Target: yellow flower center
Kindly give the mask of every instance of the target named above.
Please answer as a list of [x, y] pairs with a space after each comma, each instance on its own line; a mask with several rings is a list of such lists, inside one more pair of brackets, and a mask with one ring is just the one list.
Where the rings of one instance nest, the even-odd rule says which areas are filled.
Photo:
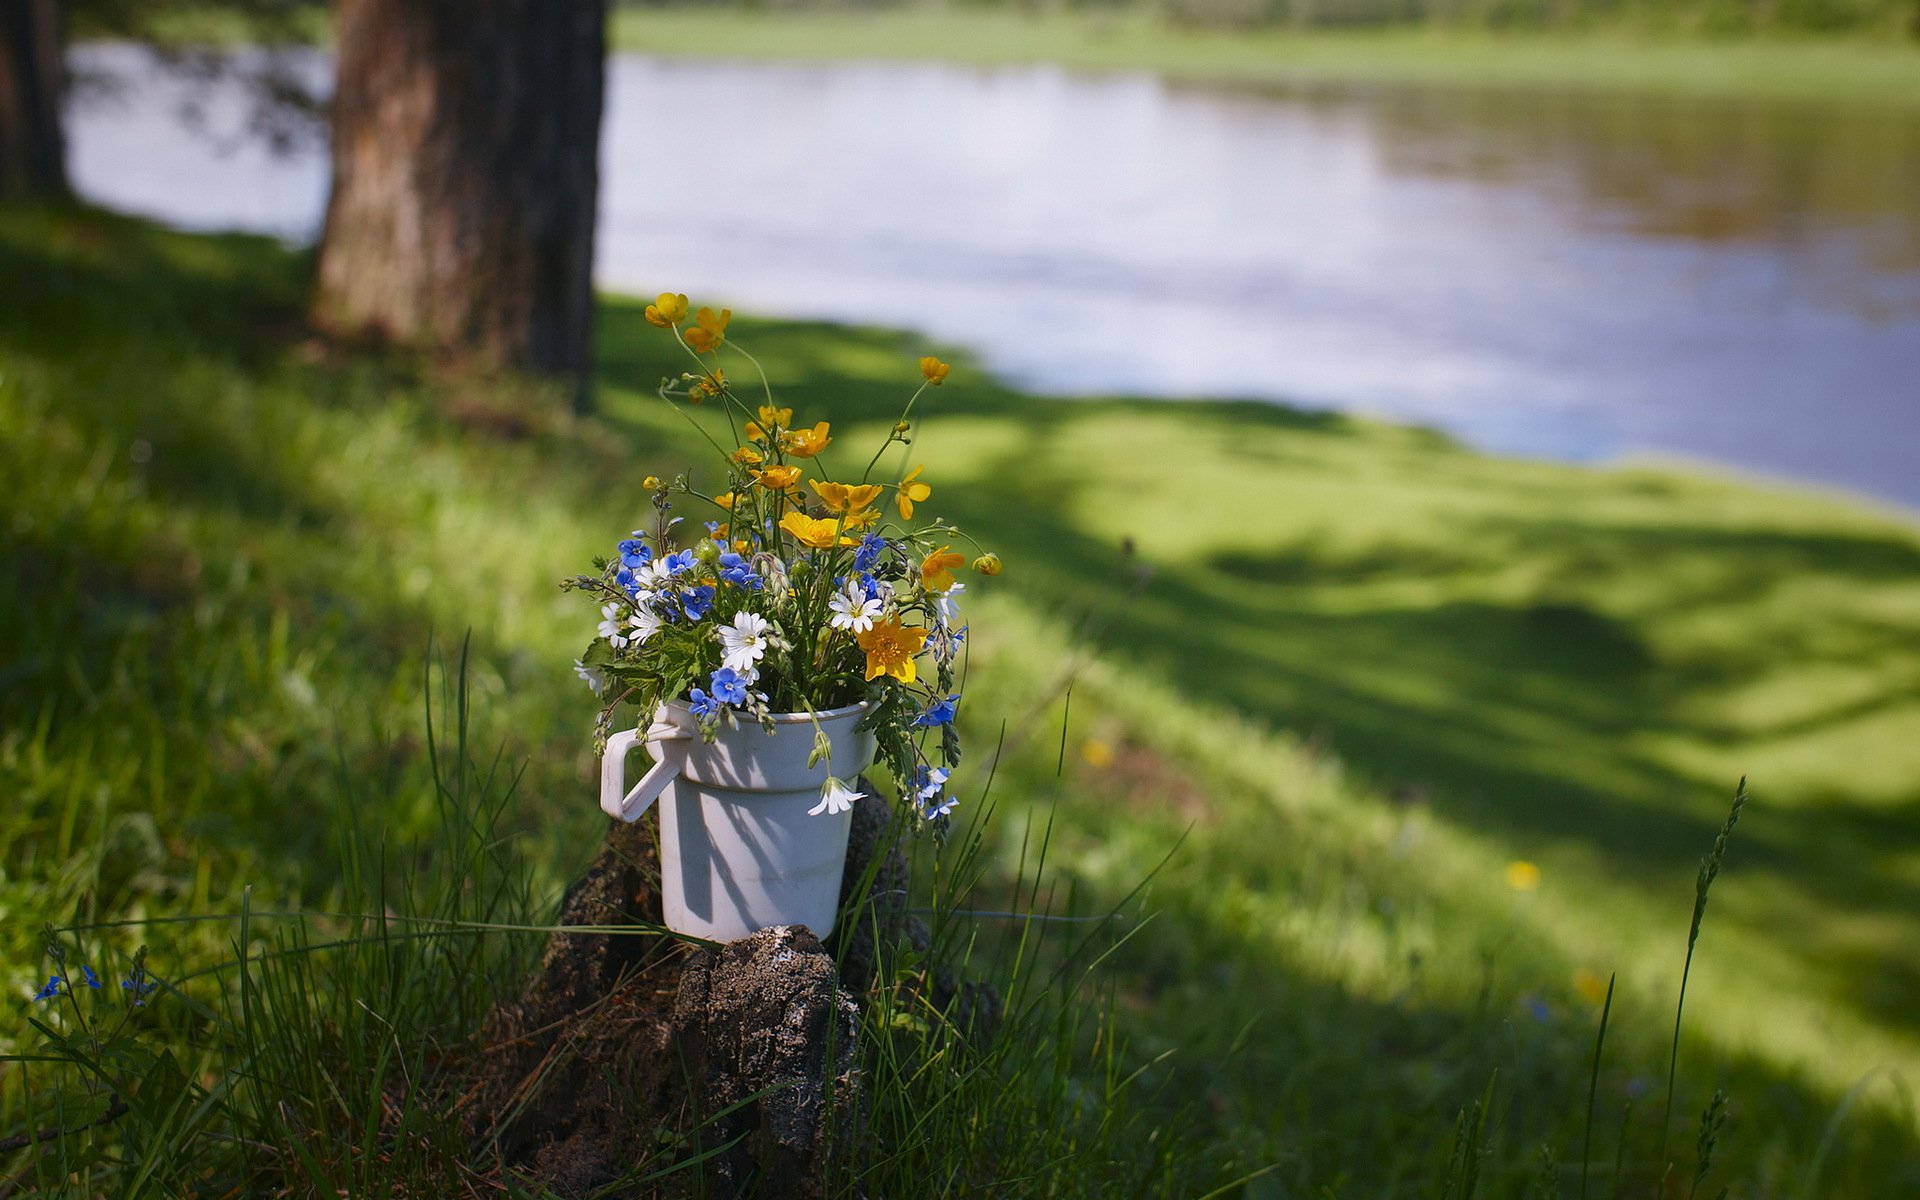
[[913, 683], [917, 675], [913, 658], [923, 648], [927, 635], [925, 628], [902, 626], [897, 616], [873, 625], [869, 630], [856, 634], [856, 640], [867, 656], [866, 679], [870, 680], [885, 674], [906, 683]]

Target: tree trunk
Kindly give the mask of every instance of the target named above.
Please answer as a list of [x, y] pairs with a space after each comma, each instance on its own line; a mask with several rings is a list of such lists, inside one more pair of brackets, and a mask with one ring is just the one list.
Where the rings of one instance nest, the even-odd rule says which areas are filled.
[[31, 197], [64, 197], [70, 194], [65, 165], [65, 148], [60, 109], [64, 78], [60, 12], [58, 0], [0, 0], [0, 198]]
[[472, 366], [568, 375], [584, 388], [589, 363], [593, 306], [591, 275], [605, 59], [606, 0], [338, 0], [337, 90], [333, 101], [333, 182], [320, 252], [315, 320], [323, 329], [347, 337], [371, 336], [430, 350]]

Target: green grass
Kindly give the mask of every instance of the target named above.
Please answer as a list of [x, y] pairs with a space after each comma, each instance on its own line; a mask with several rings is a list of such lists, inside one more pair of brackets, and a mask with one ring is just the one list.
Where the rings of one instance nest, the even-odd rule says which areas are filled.
[[1920, 106], [1920, 44], [1887, 38], [1779, 37], [1724, 39], [1615, 30], [1504, 33], [1441, 27], [1316, 30], [1201, 31], [1172, 27], [1145, 14], [1021, 14], [972, 10], [931, 11], [771, 13], [736, 10], [623, 10], [615, 14], [610, 40], [619, 49], [678, 56], [731, 59], [937, 61], [988, 67], [1052, 64], [1075, 72], [1152, 71], [1180, 83], [1254, 89], [1320, 85], [1420, 85], [1555, 92], [1601, 92], [1711, 99], [1853, 102], [1911, 109]]
[[[1669, 1157], [1692, 1179], [1696, 1118], [1719, 1087], [1733, 1103], [1703, 1195], [1900, 1196], [1920, 1187], [1920, 1138], [1908, 1092], [1920, 1067], [1920, 861], [1910, 851], [1920, 789], [1920, 533], [1911, 518], [1830, 498], [1651, 468], [1592, 470], [1489, 458], [1422, 431], [1254, 404], [1037, 399], [998, 385], [963, 358], [919, 425], [932, 503], [1002, 555], [1007, 573], [970, 587], [969, 811], [1003, 722], [1008, 743], [979, 845], [980, 884], [948, 897], [974, 909], [1100, 914], [1149, 881], [1081, 957], [1042, 952], [1029, 980], [1125, 938], [1072, 1001], [1041, 1002], [990, 1072], [925, 1077], [911, 1020], [869, 1047], [876, 1078], [917, 1078], [880, 1117], [879, 1195], [934, 1178], [965, 1195], [1000, 1161], [1070, 1195], [1144, 1180], [1148, 1194], [1196, 1194], [1263, 1167], [1240, 1195], [1429, 1196], [1477, 1162], [1481, 1195], [1523, 1195], [1548, 1145], [1575, 1195], [1601, 981], [1617, 973], [1589, 1166], [1598, 1194], [1648, 1195], [1695, 877], [1743, 773], [1753, 784], [1691, 966]], [[23, 998], [46, 977], [39, 925], [211, 914], [315, 910], [519, 914], [536, 925], [598, 843], [588, 697], [569, 669], [593, 623], [554, 583], [639, 520], [639, 477], [694, 461], [695, 441], [651, 389], [677, 362], [629, 300], [603, 306], [600, 416], [573, 418], [561, 397], [309, 343], [296, 320], [305, 263], [261, 240], [178, 236], [98, 213], [0, 210], [0, 782], [11, 802], [0, 824], [0, 938]], [[382, 1055], [384, 1019], [433, 1046], [457, 1047], [531, 944], [506, 936], [477, 956], [375, 945], [350, 962], [295, 954], [243, 994], [233, 967], [183, 983], [140, 1015], [142, 1044], [169, 1048], [189, 1091], [237, 1081], [224, 1109], [272, 1153], [247, 1168], [311, 1191], [444, 1177], [462, 1148], [424, 1116], [407, 1164], [350, 1151], [381, 1129], [379, 1080], [420, 1080], [438, 1058]], [[740, 319], [735, 333], [772, 371], [783, 401], [853, 444], [891, 420], [926, 346], [902, 332]], [[136, 944], [169, 981], [279, 945], [366, 935], [364, 924], [264, 917], [87, 932], [86, 961], [122, 972]], [[420, 721], [429, 637], [455, 644], [469, 628], [466, 804], [496, 814], [478, 840], [449, 832], [446, 746], [434, 771]], [[68, 1142], [190, 1180], [226, 1170], [219, 1139], [168, 1141], [159, 1118]], [[15, 1128], [46, 1119], [51, 1067], [9, 1063], [0, 1092]], [[1025, 924], [982, 917], [949, 933], [1005, 979]], [[41, 1045], [24, 998], [1, 1029], [15, 1053]], [[242, 1031], [249, 1011], [278, 1031], [269, 1072]], [[300, 1112], [268, 1123], [261, 1079], [281, 1082]], [[1514, 859], [1539, 865], [1536, 890], [1508, 885]], [[1486, 1096], [1483, 1142], [1454, 1128]], [[1048, 824], [1045, 883], [1031, 893], [1035, 848]], [[370, 976], [390, 981], [362, 1010], [350, 995]], [[919, 1103], [942, 1136], [908, 1138]], [[312, 1064], [345, 1062], [334, 1098]]]

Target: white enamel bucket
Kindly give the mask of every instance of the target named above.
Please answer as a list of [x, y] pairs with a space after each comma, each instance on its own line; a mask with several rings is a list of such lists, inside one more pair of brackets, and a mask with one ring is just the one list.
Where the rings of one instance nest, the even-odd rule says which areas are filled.
[[[632, 823], [659, 798], [664, 923], [675, 931], [715, 941], [734, 941], [768, 926], [803, 924], [825, 938], [836, 917], [852, 812], [811, 814], [830, 775], [849, 782], [873, 760], [873, 735], [854, 730], [867, 705], [863, 703], [813, 714], [775, 714], [773, 735], [744, 719], [738, 729], [721, 728], [713, 744], [702, 743], [694, 717], [683, 703], [663, 705], [650, 728], [612, 734], [602, 764], [601, 807], [610, 815]], [[643, 741], [655, 764], [630, 791], [625, 785], [625, 755]], [[809, 768], [816, 720], [832, 744], [832, 756]]]

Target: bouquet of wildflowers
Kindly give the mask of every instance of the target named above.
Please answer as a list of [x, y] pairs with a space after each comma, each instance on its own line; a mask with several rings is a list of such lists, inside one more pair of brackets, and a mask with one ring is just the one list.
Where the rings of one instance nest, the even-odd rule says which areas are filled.
[[[921, 383], [865, 465], [832, 462], [835, 440], [828, 421], [808, 423], [776, 404], [764, 377], [751, 409], [713, 360], [727, 341], [730, 310], [700, 309], [689, 323], [686, 296], [663, 293], [645, 314], [688, 351], [698, 369], [663, 382], [659, 395], [689, 419], [716, 451], [715, 484], [704, 486], [696, 472], [642, 482], [651, 499], [652, 524], [619, 541], [613, 558], [595, 560], [596, 573], [564, 580], [563, 586], [588, 593], [601, 607], [598, 635], [575, 667], [604, 703], [596, 728], [603, 743], [618, 707], [629, 702], [648, 717], [665, 702], [684, 703], [707, 740], [746, 721], [772, 728], [772, 713], [818, 713], [862, 702], [871, 705], [859, 725], [875, 735], [876, 753], [907, 804], [930, 821], [952, 811], [952, 775], [961, 753], [954, 722], [967, 631], [958, 614], [961, 568], [997, 576], [1000, 560], [988, 552], [970, 558], [953, 547], [972, 540], [918, 508], [932, 493], [921, 466], [876, 481], [873, 474], [891, 445], [911, 445], [913, 405], [927, 388], [943, 384], [950, 368], [936, 358], [920, 359]], [[842, 812], [860, 794], [831, 778], [816, 812]], [[816, 735], [816, 756], [830, 753], [824, 734]], [[690, 527], [677, 510], [685, 508], [697, 516]]]

